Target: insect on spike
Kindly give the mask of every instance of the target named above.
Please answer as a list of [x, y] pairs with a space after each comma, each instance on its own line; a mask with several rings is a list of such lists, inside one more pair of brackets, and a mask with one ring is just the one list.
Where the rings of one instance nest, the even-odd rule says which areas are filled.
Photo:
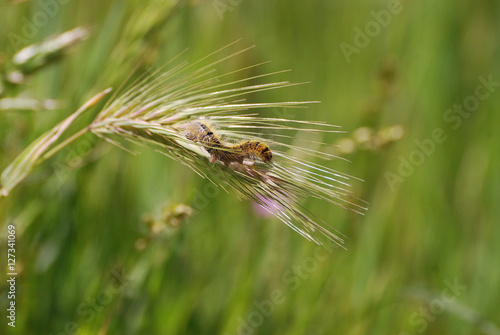
[[[268, 77], [290, 71], [288, 70], [258, 74], [235, 80], [231, 79], [233, 75], [268, 63], [264, 62], [221, 73], [215, 71], [218, 65], [250, 50], [254, 46], [234, 52], [228, 50], [236, 41], [193, 63], [180, 60], [168, 69], [163, 66], [138, 77], [129, 87], [109, 101], [88, 129], [116, 145], [120, 144], [108, 137], [120, 137], [132, 142], [155, 147], [158, 151], [190, 168], [198, 175], [223, 188], [226, 192], [233, 191], [239, 199], [251, 199], [306, 239], [320, 244], [326, 239], [343, 247], [344, 236], [306, 209], [302, 204], [307, 198], [314, 198], [361, 214], [365, 209], [362, 201], [352, 195], [349, 182], [356, 178], [304, 158], [309, 157], [328, 160], [343, 158], [321, 151], [322, 142], [309, 135], [323, 133], [341, 133], [341, 127], [320, 121], [295, 120], [279, 117], [263, 117], [260, 109], [285, 108], [305, 108], [320, 101], [249, 102], [247, 98], [250, 94], [306, 84], [286, 81], [270, 81]], [[269, 80], [254, 84], [254, 80]], [[317, 144], [309, 146], [302, 143]]]
[[227, 166], [233, 163], [243, 164], [246, 159], [252, 161], [258, 159], [265, 163], [271, 162], [272, 154], [267, 144], [255, 140], [245, 141], [238, 144], [230, 144], [223, 141], [209, 123], [202, 121], [191, 121], [186, 124], [180, 125], [177, 127], [182, 130], [187, 139], [200, 143], [210, 155], [210, 162], [214, 164], [217, 160]]

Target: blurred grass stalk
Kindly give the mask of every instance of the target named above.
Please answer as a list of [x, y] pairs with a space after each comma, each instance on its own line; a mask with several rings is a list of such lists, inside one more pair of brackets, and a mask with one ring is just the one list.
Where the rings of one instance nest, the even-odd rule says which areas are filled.
[[78, 27], [57, 35], [48, 38], [41, 42], [26, 47], [17, 52], [12, 58], [11, 62], [7, 66], [7, 70], [2, 81], [12, 85], [19, 85], [23, 83], [26, 77], [54, 62], [61, 59], [78, 43], [87, 39], [90, 33], [90, 29], [83, 27]]
[[27, 77], [39, 70], [63, 58], [76, 44], [87, 39], [90, 33], [89, 29], [84, 27], [78, 27], [76, 28], [48, 38], [41, 42], [26, 47], [14, 54], [10, 62], [4, 65], [6, 69], [0, 69], [0, 111], [13, 110], [30, 110], [34, 111], [59, 109], [64, 105], [61, 101], [50, 99], [40, 101], [30, 97], [28, 89], [24, 86]]
[[[26, 77], [60, 59], [69, 52], [71, 48], [89, 36], [89, 29], [84, 27], [76, 28], [48, 38], [41, 42], [26, 47], [15, 53], [10, 62], [5, 65], [6, 69], [0, 72], [0, 82], [6, 85], [0, 84], [0, 96], [4, 96], [0, 101], [0, 110], [30, 110], [55, 109], [63, 105], [59, 101], [48, 99], [44, 101], [40, 101], [28, 97], [28, 90], [24, 85]], [[106, 90], [92, 98], [73, 114], [58, 125], [41, 136], [24, 150], [4, 171], [1, 178], [2, 187], [0, 191], [0, 196], [7, 196], [14, 187], [26, 177], [35, 165], [39, 164], [51, 155], [40, 158], [59, 138], [62, 134], [80, 114], [87, 110], [100, 100], [110, 90]], [[10, 96], [16, 92], [18, 96]]]
[[49, 151], [49, 149], [60, 137], [63, 133], [72, 123], [76, 118], [96, 104], [107, 94], [112, 90], [107, 89], [91, 98], [74, 113], [66, 119], [31, 143], [4, 171], [1, 176], [1, 181], [2, 187], [0, 190], [0, 196], [7, 196], [14, 187], [18, 184], [31, 172], [33, 168], [88, 131], [86, 127]]

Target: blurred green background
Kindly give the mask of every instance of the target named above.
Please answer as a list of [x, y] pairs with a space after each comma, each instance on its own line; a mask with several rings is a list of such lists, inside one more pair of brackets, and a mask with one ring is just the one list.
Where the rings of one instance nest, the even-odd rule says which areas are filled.
[[[330, 161], [326, 165], [366, 180], [353, 183], [354, 193], [371, 204], [365, 217], [316, 201], [307, 201], [306, 207], [348, 236], [347, 251], [331, 246], [318, 248], [275, 219], [260, 217], [250, 202], [242, 202], [153, 150], [134, 147], [141, 155], [134, 156], [88, 135], [37, 168], [8, 198], [0, 198], [1, 246], [1, 334], [436, 334], [500, 334], [500, 149], [499, 86], [492, 85], [488, 98], [474, 98], [482, 79], [500, 81], [499, 45], [500, 3], [496, 1], [341, 1], [337, 0], [303, 1], [225, 0], [159, 1], [43, 0], [0, 3], [0, 64], [5, 78], [12, 68], [11, 57], [23, 47], [82, 25], [91, 29], [91, 35], [68, 54], [28, 75], [21, 84], [2, 83], [2, 98], [60, 99], [65, 106], [53, 109], [4, 108], [0, 110], [0, 169], [4, 169], [30, 142], [62, 120], [96, 92], [121, 83], [140, 61], [143, 68], [167, 61], [189, 46], [184, 58], [193, 61], [242, 37], [241, 48], [256, 44], [255, 48], [221, 66], [228, 70], [272, 59], [254, 74], [287, 69], [294, 70], [279, 78], [309, 84], [259, 95], [260, 100], [275, 101], [322, 100], [304, 111], [286, 111], [287, 116], [341, 125], [347, 133], [324, 137], [326, 151], [338, 152], [334, 144], [341, 144], [340, 154], [352, 162]], [[16, 224], [17, 316], [15, 329], [6, 325], [7, 291], [7, 224]], [[470, 115], [447, 111], [462, 103], [469, 103]], [[398, 141], [380, 142], [386, 132], [402, 136]], [[436, 129], [443, 129], [442, 141], [429, 143]], [[431, 153], [425, 154], [414, 141], [426, 142]], [[174, 204], [184, 204], [196, 210], [184, 221], [187, 210]], [[85, 115], [82, 124], [91, 119], [98, 109]]]

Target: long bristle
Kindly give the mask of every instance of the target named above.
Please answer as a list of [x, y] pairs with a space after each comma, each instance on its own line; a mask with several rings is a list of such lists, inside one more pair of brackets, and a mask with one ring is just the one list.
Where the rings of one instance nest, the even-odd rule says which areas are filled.
[[[255, 201], [301, 235], [319, 244], [322, 236], [340, 245], [344, 242], [341, 234], [306, 210], [301, 204], [309, 196], [362, 214], [366, 209], [362, 201], [353, 196], [349, 188], [350, 176], [304, 159], [303, 154], [326, 159], [336, 158], [316, 148], [303, 147], [285, 142], [300, 132], [320, 134], [340, 132], [339, 127], [318, 121], [304, 121], [273, 117], [263, 117], [258, 114], [259, 109], [282, 107], [302, 107], [318, 101], [296, 101], [249, 103], [242, 98], [249, 94], [293, 86], [300, 84], [283, 81], [244, 86], [235, 86], [250, 79], [265, 78], [283, 71], [260, 75], [229, 82], [220, 82], [223, 78], [240, 70], [215, 75], [215, 65], [248, 50], [248, 48], [217, 59], [204, 66], [199, 62], [190, 65], [186, 62], [182, 62], [168, 70], [156, 71], [135, 81], [133, 85], [107, 104], [90, 127], [91, 131], [101, 136], [123, 138], [136, 142], [152, 144], [161, 148], [161, 152], [189, 167], [201, 176], [225, 188], [231, 188], [242, 198]], [[212, 136], [203, 133], [209, 131], [196, 129], [206, 124]], [[204, 59], [215, 57], [226, 48], [222, 48]], [[301, 157], [294, 157], [290, 151], [301, 153]], [[272, 136], [266, 136], [263, 130], [274, 132]], [[269, 151], [267, 157], [263, 156], [262, 151]], [[256, 67], [264, 63], [245, 67]], [[250, 109], [257, 111], [249, 113]]]

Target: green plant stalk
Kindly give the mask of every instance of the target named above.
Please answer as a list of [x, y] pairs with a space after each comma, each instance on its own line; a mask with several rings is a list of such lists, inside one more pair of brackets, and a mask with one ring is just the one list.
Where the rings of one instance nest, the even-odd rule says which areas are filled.
[[99, 102], [102, 98], [110, 92], [112, 88], [108, 88], [94, 96], [85, 103], [75, 112], [55, 127], [45, 133], [32, 143], [2, 172], [1, 179], [2, 188], [0, 190], [0, 196], [7, 196], [13, 188], [23, 180], [31, 171], [34, 167], [42, 162], [88, 131], [88, 128], [83, 129], [49, 151], [47, 151], [60, 137], [65, 130], [73, 123], [76, 118]]

